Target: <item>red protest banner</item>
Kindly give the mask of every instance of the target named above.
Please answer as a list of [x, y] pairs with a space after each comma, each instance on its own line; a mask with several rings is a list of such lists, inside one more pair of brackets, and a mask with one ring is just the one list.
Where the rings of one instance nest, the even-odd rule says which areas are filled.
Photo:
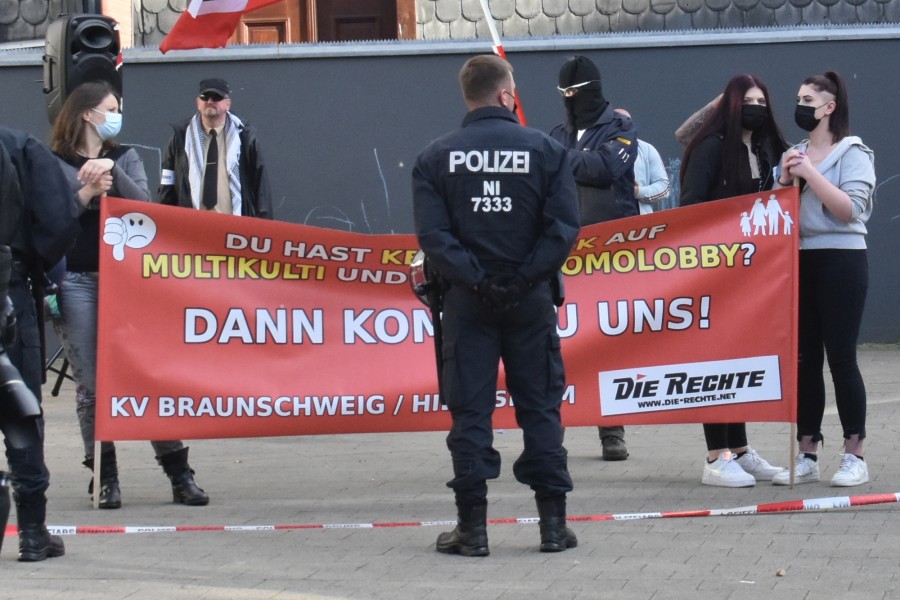
[[[757, 195], [743, 196], [584, 228], [564, 269], [570, 303], [560, 309], [560, 326], [568, 378], [578, 386], [578, 404], [600, 405], [607, 424], [773, 421], [794, 421], [796, 406], [796, 323], [798, 239], [793, 220], [798, 202], [795, 188]], [[565, 406], [564, 419], [568, 425], [596, 425], [598, 413]]]
[[[101, 251], [97, 440], [246, 437], [331, 433], [440, 430], [450, 425], [437, 393], [430, 314], [408, 289], [408, 266], [417, 248], [412, 235], [366, 235], [209, 213], [109, 198], [104, 207], [105, 232]], [[560, 332], [569, 385], [564, 398], [564, 423], [573, 425], [794, 420], [795, 415], [797, 238], [790, 221], [798, 202], [795, 190], [780, 190], [770, 199], [747, 196], [585, 227], [564, 269], [568, 302], [560, 309]], [[516, 427], [501, 377], [497, 398], [496, 427]]]

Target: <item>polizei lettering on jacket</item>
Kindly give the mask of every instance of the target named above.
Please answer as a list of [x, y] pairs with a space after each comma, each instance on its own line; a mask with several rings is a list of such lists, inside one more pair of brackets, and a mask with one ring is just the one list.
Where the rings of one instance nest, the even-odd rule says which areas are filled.
[[530, 151], [514, 150], [474, 150], [470, 151], [451, 151], [449, 155], [449, 173], [461, 172], [482, 173], [516, 173], [526, 174], [530, 172]]

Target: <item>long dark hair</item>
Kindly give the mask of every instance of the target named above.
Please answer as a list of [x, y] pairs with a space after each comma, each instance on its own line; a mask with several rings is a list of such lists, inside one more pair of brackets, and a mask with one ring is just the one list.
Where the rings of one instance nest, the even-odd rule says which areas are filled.
[[[81, 84], [69, 94], [60, 111], [54, 123], [50, 140], [50, 147], [58, 155], [68, 162], [77, 162], [82, 141], [83, 131], [87, 124], [82, 117], [83, 113], [96, 107], [110, 94], [116, 97], [117, 103], [122, 101], [112, 86], [108, 82], [98, 81]], [[118, 145], [114, 140], [103, 141], [102, 155]]]
[[768, 108], [766, 120], [760, 128], [753, 133], [752, 144], [757, 147], [769, 158], [777, 160], [788, 146], [774, 118], [767, 86], [755, 75], [744, 73], [733, 76], [726, 86], [722, 96], [709, 118], [701, 125], [685, 149], [680, 176], [680, 180], [683, 186], [686, 169], [695, 147], [708, 136], [715, 135], [722, 137], [722, 161], [720, 175], [735, 196], [742, 192], [735, 187], [739, 181], [745, 155], [743, 148], [741, 117], [744, 97], [747, 91], [757, 86], [763, 93]]
[[834, 96], [836, 106], [829, 119], [829, 130], [832, 135], [832, 143], [836, 143], [841, 139], [850, 135], [849, 116], [849, 101], [846, 86], [841, 76], [835, 70], [829, 70], [822, 74], [808, 77], [803, 81], [803, 85], [809, 85], [814, 87], [820, 92], [826, 92]]

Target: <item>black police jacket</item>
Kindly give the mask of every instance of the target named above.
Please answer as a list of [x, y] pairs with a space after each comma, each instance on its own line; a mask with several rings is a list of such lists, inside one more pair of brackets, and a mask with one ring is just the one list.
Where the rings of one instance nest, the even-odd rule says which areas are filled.
[[[5, 145], [0, 142], [0, 245], [9, 246], [15, 234], [19, 217], [23, 209], [23, 201], [16, 169], [12, 162]], [[0, 301], [2, 301], [5, 294], [0, 293]]]
[[542, 132], [519, 125], [514, 115], [502, 107], [484, 107], [468, 112], [460, 129], [431, 142], [417, 158], [412, 175], [414, 213], [417, 236], [422, 249], [442, 275], [452, 283], [472, 288], [488, 275], [517, 272], [531, 284], [552, 278], [567, 258], [579, 230], [575, 182], [563, 147]]
[[55, 156], [47, 146], [26, 132], [0, 127], [0, 144], [4, 145], [17, 172], [25, 208], [20, 214], [14, 237], [11, 244], [15, 260], [23, 263], [29, 272], [37, 275], [60, 261], [73, 243], [80, 230], [78, 222], [75, 196]]

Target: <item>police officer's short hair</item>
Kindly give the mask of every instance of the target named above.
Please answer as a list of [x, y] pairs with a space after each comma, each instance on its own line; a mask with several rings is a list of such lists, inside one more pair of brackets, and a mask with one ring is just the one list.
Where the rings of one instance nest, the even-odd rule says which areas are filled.
[[505, 60], [493, 54], [486, 54], [473, 57], [464, 64], [459, 75], [460, 83], [465, 100], [469, 102], [477, 102], [487, 100], [513, 72], [512, 66]]

